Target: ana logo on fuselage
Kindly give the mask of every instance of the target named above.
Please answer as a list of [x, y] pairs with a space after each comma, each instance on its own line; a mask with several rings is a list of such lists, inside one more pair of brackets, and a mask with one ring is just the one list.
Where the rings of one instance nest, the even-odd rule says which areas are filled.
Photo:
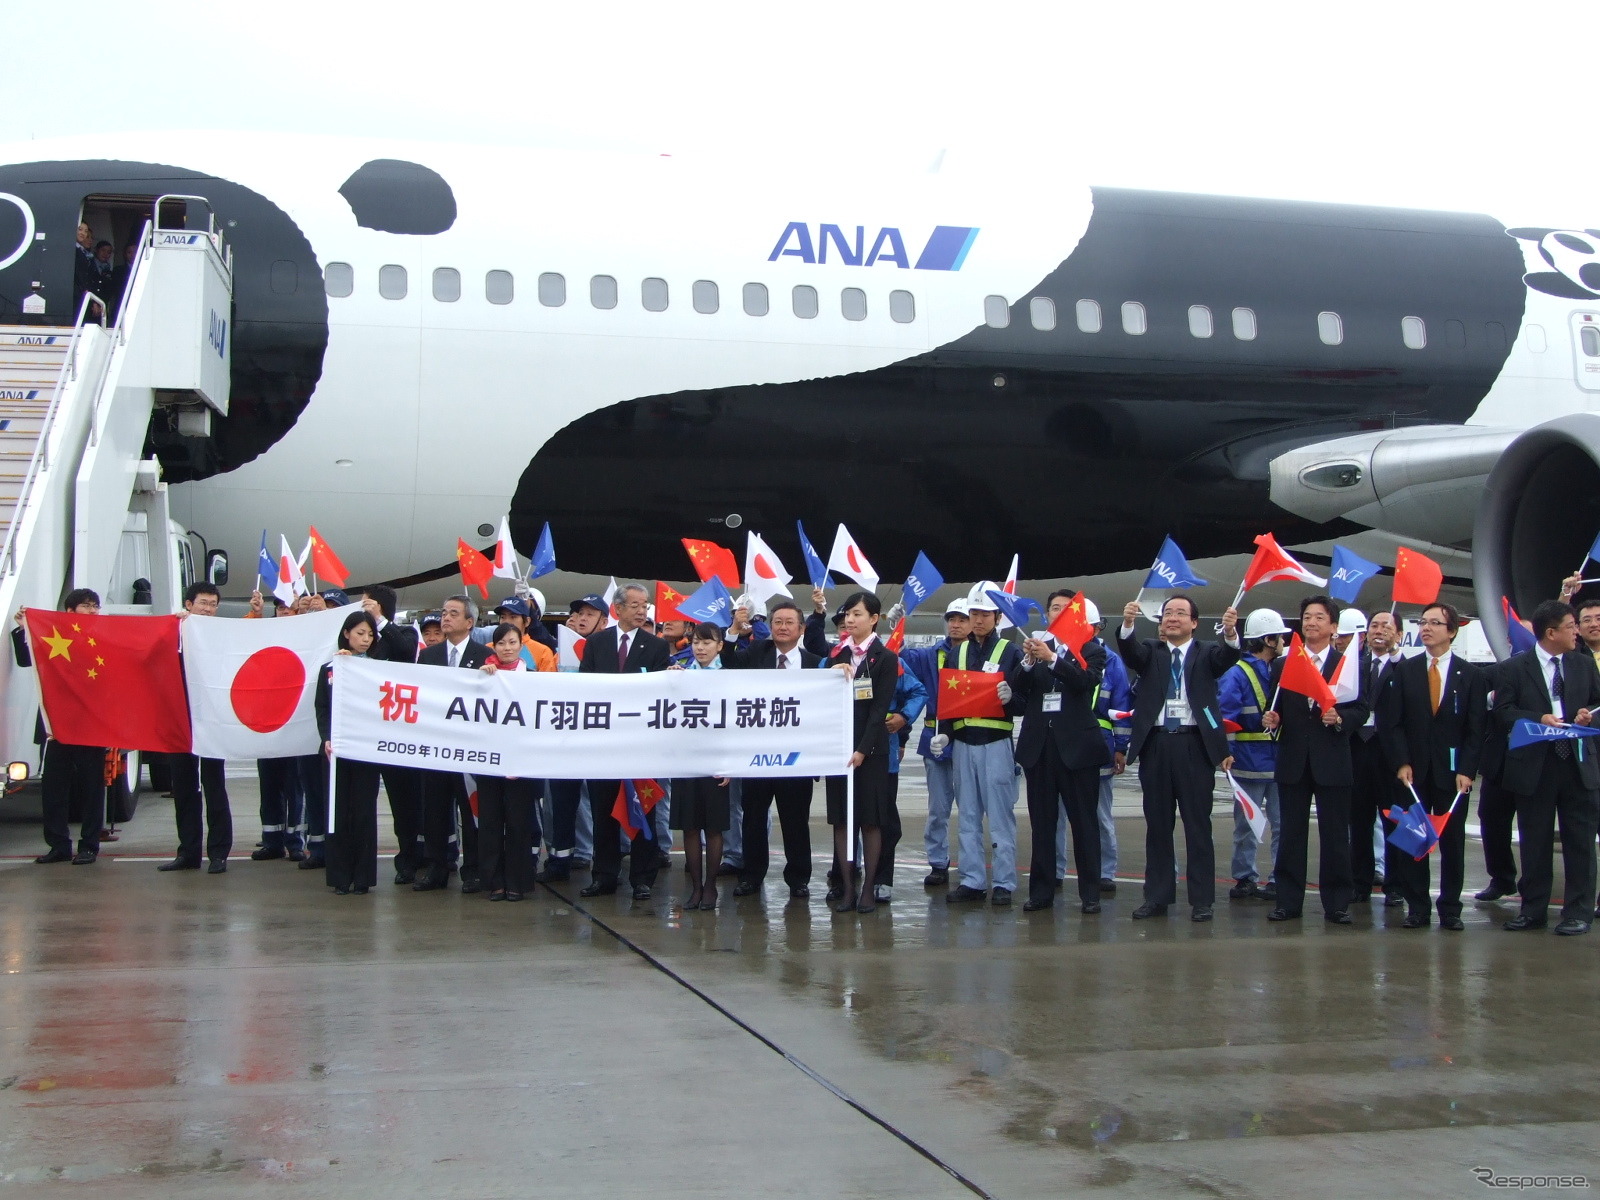
[[773, 263], [783, 257], [794, 257], [807, 264], [824, 264], [830, 261], [830, 251], [837, 264], [849, 266], [874, 266], [884, 262], [902, 269], [956, 271], [960, 269], [979, 231], [977, 227], [936, 226], [927, 239], [913, 267], [906, 250], [903, 235], [898, 227], [880, 227], [868, 248], [864, 225], [854, 227], [853, 236], [847, 236], [844, 227], [834, 224], [818, 224], [814, 237], [810, 225], [804, 222], [789, 222], [766, 260]]

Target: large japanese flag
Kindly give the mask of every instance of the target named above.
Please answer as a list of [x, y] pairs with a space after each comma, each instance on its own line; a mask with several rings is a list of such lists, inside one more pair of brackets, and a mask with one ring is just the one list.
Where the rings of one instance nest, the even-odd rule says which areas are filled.
[[360, 607], [352, 605], [288, 618], [248, 620], [190, 615], [182, 622], [181, 639], [193, 734], [193, 752], [203, 758], [249, 759], [310, 755], [319, 748], [313, 703], [318, 669], [335, 655], [338, 635], [345, 618]]

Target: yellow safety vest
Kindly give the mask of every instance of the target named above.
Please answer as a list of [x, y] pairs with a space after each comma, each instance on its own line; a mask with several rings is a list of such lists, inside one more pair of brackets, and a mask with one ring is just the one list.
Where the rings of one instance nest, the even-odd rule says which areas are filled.
[[[1236, 668], [1244, 673], [1251, 685], [1257, 701], [1257, 706], [1253, 708], [1241, 706], [1241, 715], [1252, 714], [1260, 715], [1267, 709], [1267, 699], [1262, 684], [1256, 672], [1244, 662], [1239, 662]], [[1248, 741], [1273, 741], [1273, 734], [1269, 731], [1249, 732], [1241, 731], [1230, 735], [1233, 739]]]
[[[967, 727], [994, 729], [1009, 732], [1013, 729], [1013, 723], [1011, 719], [977, 718], [958, 718], [953, 720], [953, 728], [957, 730]], [[988, 661], [997, 665], [1008, 643], [997, 637], [995, 645], [990, 654]], [[966, 670], [967, 650], [971, 642], [963, 642], [958, 653], [956, 669]]]

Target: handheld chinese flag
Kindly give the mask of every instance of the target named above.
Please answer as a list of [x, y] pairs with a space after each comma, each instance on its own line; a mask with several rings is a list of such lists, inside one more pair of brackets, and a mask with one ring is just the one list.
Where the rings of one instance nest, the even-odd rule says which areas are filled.
[[88, 615], [27, 609], [24, 618], [50, 736], [66, 744], [188, 754], [191, 747], [190, 721], [178, 649], [179, 617]]
[[465, 587], [477, 586], [484, 599], [488, 598], [487, 584], [494, 574], [494, 564], [482, 553], [458, 538], [457, 556], [459, 569]]
[[646, 839], [653, 841], [655, 837], [652, 820], [648, 816], [665, 793], [655, 780], [622, 780], [611, 814], [630, 840], [643, 834]]
[[1004, 677], [1001, 673], [941, 669], [938, 678], [939, 696], [937, 710], [940, 719], [973, 718], [1002, 718], [1006, 715], [998, 694], [998, 686]]
[[1088, 668], [1081, 649], [1094, 637], [1094, 628], [1087, 620], [1083, 594], [1080, 590], [1069, 602], [1051, 623], [1046, 631], [1058, 642], [1070, 650], [1081, 666]]
[[905, 618], [903, 615], [897, 622], [889, 638], [885, 644], [887, 649], [897, 654], [903, 652], [905, 633]]
[[513, 579], [521, 578], [517, 556], [511, 540], [508, 516], [503, 516], [500, 524], [492, 560], [494, 576]]
[[1291, 636], [1291, 642], [1285, 657], [1280, 683], [1281, 688], [1307, 697], [1317, 702], [1324, 712], [1331, 710], [1337, 704], [1333, 691], [1318, 669], [1297, 634]]
[[691, 619], [683, 614], [677, 607], [680, 602], [686, 600], [686, 596], [665, 583], [658, 580], [655, 591], [655, 600], [656, 618], [657, 622], [674, 621], [688, 621]]
[[728, 588], [737, 590], [740, 586], [738, 566], [731, 551], [711, 541], [685, 538], [681, 540], [702, 583], [714, 577], [719, 578]]
[[1443, 577], [1442, 567], [1430, 558], [1401, 546], [1397, 551], [1392, 597], [1394, 602], [1427, 605], [1437, 600]]
[[346, 584], [349, 575], [349, 571], [313, 525], [309, 531], [311, 547], [312, 573], [321, 580], [325, 580], [333, 586], [342, 589]]
[[1293, 580], [1317, 586], [1325, 586], [1328, 580], [1309, 571], [1278, 545], [1273, 534], [1268, 533], [1256, 536], [1254, 541], [1257, 548], [1242, 581], [1239, 595], [1262, 583], [1281, 580]]

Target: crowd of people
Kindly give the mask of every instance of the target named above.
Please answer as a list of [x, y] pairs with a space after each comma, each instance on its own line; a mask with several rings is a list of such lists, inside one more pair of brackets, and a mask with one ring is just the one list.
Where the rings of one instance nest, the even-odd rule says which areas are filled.
[[[654, 619], [650, 591], [638, 583], [573, 601], [564, 623], [585, 648], [577, 665], [563, 667], [539, 590], [523, 587], [480, 624], [477, 604], [460, 594], [414, 624], [398, 620], [393, 588], [368, 587], [329, 652], [476, 671], [842, 670], [852, 681], [855, 828], [847, 828], [845, 775], [825, 779], [825, 807], [834, 842], [826, 899], [837, 911], [867, 914], [891, 899], [901, 826], [897, 781], [914, 732], [927, 783], [924, 887], [953, 904], [1011, 905], [1018, 886], [1016, 803], [1023, 780], [1032, 835], [1025, 912], [1052, 909], [1073, 873], [1080, 913], [1093, 917], [1119, 885], [1111, 779], [1136, 764], [1143, 801], [1146, 870], [1134, 920], [1162, 919], [1177, 902], [1176, 826], [1182, 824], [1189, 919], [1213, 920], [1217, 887], [1212, 813], [1219, 772], [1236, 788], [1229, 901], [1264, 901], [1269, 922], [1300, 920], [1307, 890], [1310, 820], [1316, 814], [1318, 899], [1326, 922], [1349, 926], [1358, 903], [1405, 909], [1399, 927], [1462, 930], [1467, 818], [1475, 788], [1488, 884], [1476, 901], [1521, 900], [1508, 931], [1546, 928], [1558, 822], [1566, 886], [1556, 934], [1585, 934], [1595, 916], [1600, 757], [1566, 736], [1508, 749], [1513, 725], [1587, 726], [1600, 702], [1600, 598], [1570, 606], [1581, 582], [1573, 577], [1529, 621], [1536, 646], [1487, 667], [1453, 652], [1461, 614], [1442, 601], [1421, 611], [1417, 653], [1405, 654], [1393, 614], [1364, 615], [1321, 593], [1303, 598], [1296, 615], [1303, 652], [1325, 681], [1341, 677], [1340, 660], [1356, 656], [1355, 685], [1326, 705], [1285, 683], [1290, 626], [1275, 610], [1224, 611], [1214, 641], [1199, 641], [1200, 611], [1184, 592], [1165, 598], [1153, 636], [1140, 636], [1141, 605], [1130, 601], [1110, 632], [1094, 604], [1062, 589], [1047, 597], [1046, 625], [1077, 601], [1094, 636], [1080, 648], [1006, 629], [989, 580], [945, 606], [944, 636], [931, 645], [890, 648], [877, 595], [857, 590], [830, 614], [823, 589], [813, 589], [809, 611], [792, 599], [735, 608], [730, 625]], [[774, 807], [791, 900], [810, 897], [812, 778], [688, 778], [659, 781], [659, 800], [630, 839], [612, 814], [623, 780], [516, 779], [337, 760], [335, 822], [328, 828], [332, 661], [315, 692], [322, 753], [258, 762], [263, 840], [250, 856], [322, 871], [336, 895], [363, 895], [377, 885], [377, 795], [385, 792], [398, 844], [393, 881], [417, 892], [444, 890], [456, 874], [462, 892], [508, 902], [587, 870], [583, 897], [617, 892], [625, 859], [633, 899], [649, 900], [678, 833], [688, 880], [681, 908], [715, 910], [725, 876], [735, 898], [758, 893], [769, 874]], [[37, 862], [93, 863], [104, 816], [106, 750], [48, 743], [43, 764], [46, 852]], [[234, 836], [222, 761], [174, 754], [170, 764], [179, 850], [160, 870], [225, 872]], [[991, 716], [940, 716], [941, 671], [997, 674]], [[1393, 844], [1393, 814], [1419, 803], [1435, 820], [1439, 869]], [[218, 589], [200, 582], [186, 590], [185, 611], [214, 616]], [[352, 602], [332, 589], [277, 608], [279, 616]], [[1245, 801], [1264, 812], [1271, 837], [1264, 883], [1261, 842]], [[66, 596], [64, 609], [97, 613], [99, 599], [83, 588]], [[74, 808], [83, 818], [75, 853], [67, 817]], [[29, 664], [19, 616], [14, 653]], [[248, 617], [267, 616], [258, 592]]]

